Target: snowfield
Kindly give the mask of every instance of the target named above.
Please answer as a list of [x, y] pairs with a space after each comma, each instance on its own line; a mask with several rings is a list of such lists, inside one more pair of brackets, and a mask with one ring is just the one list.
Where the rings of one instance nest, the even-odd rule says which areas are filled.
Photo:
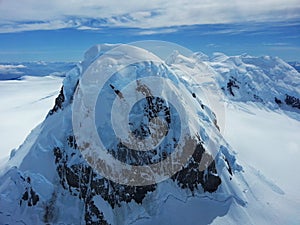
[[34, 127], [35, 127], [44, 120], [48, 112], [54, 106], [54, 101], [58, 94], [61, 86], [63, 78], [54, 76], [38, 77], [31, 77], [27, 76], [19, 80], [12, 80], [0, 81], [0, 96], [1, 94], [0, 103], [1, 106], [0, 111], [0, 134], [1, 138], [0, 147], [0, 161], [9, 156], [11, 150], [16, 148], [23, 143], [26, 137]]
[[[113, 48], [113, 45], [96, 45], [85, 54], [84, 61], [68, 73], [63, 82], [64, 88], [53, 112], [45, 119], [46, 115], [54, 105], [54, 99], [59, 94], [62, 78], [53, 76], [39, 77], [24, 77], [20, 80], [0, 81], [1, 103], [0, 116], [1, 155], [0, 188], [0, 223], [40, 223], [67, 224], [100, 221], [104, 224], [161, 224], [165, 225], [244, 224], [300, 224], [300, 182], [298, 178], [300, 173], [300, 109], [298, 105], [300, 97], [300, 73], [279, 58], [242, 56], [228, 56], [218, 53], [210, 57], [198, 52], [189, 58], [176, 52], [166, 60], [166, 64], [159, 66], [152, 62], [138, 63], [109, 80], [114, 86], [104, 85], [102, 108], [109, 106], [116, 93], [127, 101], [117, 88], [129, 82], [131, 74], [136, 78], [149, 71], [173, 79], [178, 86], [183, 85], [190, 92], [184, 93], [180, 99], [187, 108], [196, 110], [197, 114], [189, 114], [193, 118], [183, 125], [195, 131], [201, 126], [204, 130], [199, 129], [202, 147], [207, 148], [210, 140], [219, 142], [219, 153], [215, 156], [214, 168], [205, 170], [205, 176], [219, 177], [222, 181], [215, 191], [205, 191], [206, 183], [196, 183], [197, 187], [194, 191], [181, 184], [180, 176], [143, 189], [131, 189], [127, 186], [117, 185], [94, 173], [79, 154], [77, 145], [72, 134], [71, 114], [74, 94], [84, 93], [84, 83], [80, 83], [76, 92], [77, 79], [81, 77], [85, 70], [105, 52]], [[104, 58], [108, 69], [123, 66], [115, 57], [121, 57], [127, 53], [121, 49]], [[111, 137], [104, 136], [111, 130], [105, 119], [100, 130], [110, 146], [115, 147]], [[30, 131], [41, 122], [40, 126], [36, 127], [19, 149], [13, 152], [11, 159], [6, 163], [10, 150], [18, 147]], [[143, 51], [138, 49], [130, 55], [134, 59], [139, 54], [153, 59]], [[172, 102], [171, 95], [162, 92], [167, 100]], [[171, 126], [172, 132], [176, 135], [177, 124]], [[170, 68], [177, 72], [176, 76], [169, 72]], [[133, 118], [141, 118], [137, 110]], [[90, 138], [86, 128], [85, 140]], [[129, 162], [133, 158], [124, 158]]]
[[282, 189], [286, 196], [300, 203], [300, 196], [298, 190], [300, 190], [300, 182], [297, 178], [300, 172], [300, 165], [298, 161], [300, 154], [300, 117], [294, 113], [294, 116], [299, 118], [298, 120], [290, 117], [280, 110], [272, 111], [251, 103], [235, 103], [229, 102], [226, 108], [226, 128], [224, 134], [225, 139], [230, 143], [233, 148], [238, 154], [238, 159], [260, 171], [260, 173], [271, 180]]

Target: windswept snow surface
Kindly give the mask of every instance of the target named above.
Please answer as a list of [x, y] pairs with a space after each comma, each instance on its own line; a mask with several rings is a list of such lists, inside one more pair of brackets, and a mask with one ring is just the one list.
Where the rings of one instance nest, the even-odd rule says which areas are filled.
[[[202, 102], [211, 108], [199, 109], [199, 117], [208, 127], [212, 126], [211, 119], [216, 117], [225, 141], [219, 133], [201, 134], [201, 138], [212, 138], [218, 140], [224, 144], [216, 158], [217, 173], [222, 179], [222, 183], [215, 193], [203, 192], [201, 188], [193, 193], [188, 190], [180, 188], [170, 179], [159, 184], [153, 192], [148, 192], [140, 205], [133, 200], [128, 203], [122, 201], [120, 206], [113, 208], [99, 194], [93, 197], [94, 204], [102, 212], [106, 221], [112, 224], [159, 224], [172, 225], [193, 224], [197, 225], [212, 224], [300, 224], [300, 200], [298, 191], [300, 187], [299, 175], [300, 171], [300, 163], [297, 162], [300, 157], [300, 115], [297, 108], [282, 107], [273, 101], [276, 96], [283, 101], [286, 94], [299, 97], [299, 85], [300, 75], [291, 67], [281, 60], [268, 57], [258, 58], [247, 56], [230, 57], [219, 53], [210, 58], [199, 52], [189, 59], [175, 52], [165, 63], [177, 73], [178, 78], [192, 94], [201, 99], [197, 104]], [[97, 45], [88, 52], [80, 68], [72, 70], [64, 81], [65, 107], [47, 118], [41, 126], [37, 127], [24, 144], [16, 153], [8, 165], [17, 165], [4, 174], [0, 172], [0, 218], [6, 223], [18, 221], [36, 223], [46, 220], [43, 213], [44, 202], [51, 205], [54, 212], [54, 218], [48, 218], [65, 224], [84, 221], [83, 211], [86, 206], [76, 196], [76, 189], [70, 186], [68, 190], [62, 188], [58, 182], [59, 177], [56, 173], [56, 166], [64, 166], [71, 171], [72, 165], [82, 161], [70, 144], [63, 143], [64, 137], [71, 132], [70, 106], [69, 102], [78, 77], [83, 70], [104, 51], [113, 47], [109, 45]], [[6, 117], [7, 125], [3, 131], [7, 132], [15, 120], [9, 119], [8, 115], [14, 115], [18, 118], [24, 114], [33, 112], [34, 105], [49, 99], [43, 97], [58, 93], [60, 80], [50, 80], [54, 77], [28, 78], [22, 81], [6, 81], [1, 84], [1, 92], [11, 83], [18, 82], [25, 87], [43, 87], [39, 92], [32, 88], [30, 92], [20, 94], [20, 90], [7, 94], [2, 106], [8, 105], [9, 111], [1, 111], [1, 119]], [[20, 210], [17, 196], [21, 196], [30, 186], [40, 195], [40, 200], [35, 207], [28, 207], [24, 202]], [[54, 163], [53, 146], [58, 146], [74, 158], [63, 165]], [[233, 76], [240, 88], [227, 89], [227, 84]], [[233, 177], [229, 175], [225, 157], [234, 170]], [[55, 93], [44, 89], [48, 81], [56, 91]], [[19, 110], [14, 106], [10, 107], [11, 102], [18, 102], [17, 107], [24, 106], [26, 110]], [[20, 177], [31, 177], [31, 183], [20, 181]], [[21, 99], [27, 93], [30, 100]], [[21, 121], [24, 127], [28, 126], [23, 119]], [[54, 211], [63, 207], [64, 212]], [[36, 100], [32, 101], [32, 96], [39, 96]], [[75, 195], [70, 195], [69, 190], [74, 191]], [[64, 159], [59, 155], [58, 161]], [[138, 65], [142, 70], [144, 65]], [[51, 108], [49, 106], [43, 115]]]
[[0, 144], [0, 161], [9, 156], [11, 150], [16, 148], [23, 143], [26, 137], [34, 127], [35, 127], [44, 120], [48, 112], [54, 106], [54, 100], [58, 95], [60, 87], [62, 84], [62, 78], [54, 76], [38, 77], [29, 77], [27, 76], [20, 80], [12, 80], [0, 81], [0, 96], [1, 94], [0, 103], [1, 106], [0, 111], [0, 135], [1, 139]]
[[300, 154], [300, 115], [293, 114], [298, 120], [290, 117], [280, 110], [271, 111], [261, 106], [249, 103], [236, 103], [228, 102], [226, 109], [226, 128], [224, 134], [225, 138], [238, 153], [238, 158], [245, 163], [254, 168], [258, 169], [261, 174], [268, 178], [281, 188], [287, 197], [298, 203], [298, 207], [300, 210], [300, 197], [299, 193], [300, 187], [300, 182], [298, 178], [300, 173], [300, 166], [299, 162]]

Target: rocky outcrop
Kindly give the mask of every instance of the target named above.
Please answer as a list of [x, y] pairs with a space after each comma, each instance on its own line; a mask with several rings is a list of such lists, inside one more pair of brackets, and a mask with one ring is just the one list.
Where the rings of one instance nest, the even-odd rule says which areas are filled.
[[286, 93], [285, 102], [286, 104], [294, 108], [300, 109], [300, 99], [293, 96], [291, 96], [287, 94]]

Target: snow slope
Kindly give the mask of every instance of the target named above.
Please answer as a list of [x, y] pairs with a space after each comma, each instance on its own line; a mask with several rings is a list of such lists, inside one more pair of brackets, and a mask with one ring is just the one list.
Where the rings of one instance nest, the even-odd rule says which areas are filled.
[[[281, 107], [274, 101], [273, 96], [298, 93], [298, 75], [282, 61], [276, 59], [276, 71], [287, 74], [288, 79], [284, 79], [279, 85], [274, 84], [271, 97], [267, 96], [262, 89], [251, 90], [263, 97], [263, 103], [242, 90], [248, 87], [245, 83], [231, 92], [237, 95], [232, 96], [230, 89], [220, 89], [226, 85], [233, 74], [243, 81], [241, 71], [245, 66], [230, 62], [227, 56], [219, 54], [211, 59], [199, 53], [189, 59], [175, 52], [163, 65], [158, 65], [151, 61], [144, 63], [137, 63], [117, 74], [110, 81], [114, 88], [105, 85], [102, 94], [104, 101], [101, 106], [110, 106], [110, 99], [125, 96], [125, 92], [118, 92], [127, 82], [125, 78], [131, 79], [142, 78], [145, 73], [153, 72], [170, 79], [181, 88], [186, 88], [187, 92], [181, 92], [180, 103], [186, 105], [188, 115], [183, 126], [192, 130], [191, 137], [199, 132], [200, 142], [197, 147], [204, 150], [201, 155], [209, 154], [209, 144], [211, 140], [218, 145], [218, 152], [212, 164], [204, 171], [204, 175], [192, 166], [194, 162], [189, 162], [184, 168], [171, 178], [157, 184], [138, 188], [117, 184], [102, 177], [91, 169], [78, 151], [80, 144], [75, 142], [71, 124], [74, 94], [78, 79], [91, 63], [106, 63], [107, 68], [122, 67], [125, 61], [115, 61], [116, 56], [128, 55], [132, 57], [154, 59], [151, 54], [137, 49], [131, 52], [121, 51], [114, 52], [99, 62], [97, 58], [116, 46], [106, 45], [98, 45], [90, 49], [85, 56], [85, 60], [68, 74], [64, 81], [64, 88], [57, 98], [55, 106], [42, 124], [35, 129], [20, 148], [15, 152], [0, 176], [0, 222], [7, 223], [40, 224], [44, 223], [63, 224], [92, 224], [97, 222], [103, 224], [300, 224], [300, 203], [297, 193], [299, 182], [294, 177], [299, 167], [289, 164], [293, 158], [289, 153], [295, 154], [294, 162], [299, 153], [299, 142], [296, 135], [299, 130], [299, 115], [296, 107], [287, 106]], [[252, 58], [255, 62], [247, 74], [251, 87], [258, 88], [260, 76], [271, 83], [273, 70], [266, 68], [264, 60]], [[138, 132], [140, 118], [147, 119], [148, 114], [141, 115], [138, 109], [143, 108], [156, 112], [141, 101], [132, 112], [133, 128]], [[126, 152], [125, 156], [117, 153], [123, 149], [118, 148], [111, 152], [120, 160], [124, 160], [128, 163], [134, 163], [134, 157]], [[99, 135], [106, 139], [104, 131], [109, 132], [110, 126], [104, 121], [100, 126]], [[170, 134], [177, 136], [176, 130], [180, 130], [180, 125], [170, 123]], [[81, 81], [76, 93], [84, 93], [84, 82]], [[161, 96], [171, 102], [170, 94], [161, 92]], [[105, 143], [110, 146], [115, 147], [110, 135]], [[159, 104], [165, 105], [158, 99], [151, 99], [155, 107]], [[157, 160], [157, 154], [147, 153], [151, 160]], [[171, 121], [176, 121], [176, 113], [171, 113]], [[168, 110], [159, 112], [166, 117]], [[279, 160], [282, 167], [275, 167]], [[238, 153], [238, 164], [234, 151]], [[193, 155], [194, 161], [198, 162], [197, 157]], [[289, 74], [294, 74], [295, 79], [291, 78]], [[142, 164], [145, 155], [141, 154]], [[83, 138], [88, 140], [88, 133]], [[221, 133], [225, 136], [226, 141], [222, 138]], [[177, 73], [171, 73], [170, 68]], [[101, 115], [107, 115], [105, 110]], [[165, 146], [168, 151], [173, 150]], [[293, 112], [282, 111], [287, 109]], [[251, 57], [247, 56], [249, 63]]]
[[49, 110], [52, 106], [57, 95], [62, 82], [62, 78], [54, 76], [38, 77], [29, 77], [27, 76], [20, 80], [14, 80], [0, 81], [0, 105], [2, 106], [0, 109], [0, 135], [1, 139], [0, 144], [0, 160], [9, 156], [11, 150], [18, 147], [22, 143], [33, 128], [43, 121]]
[[272, 111], [259, 107], [254, 104], [236, 103], [227, 103], [226, 112], [226, 128], [224, 134], [225, 139], [229, 142], [234, 149], [238, 151], [238, 158], [253, 167], [259, 169], [262, 174], [267, 177], [279, 186], [285, 192], [286, 196], [300, 203], [300, 197], [298, 191], [300, 188], [300, 182], [297, 178], [300, 172], [300, 166], [298, 162], [300, 155], [300, 141], [299, 137], [300, 127], [300, 119], [293, 119], [280, 110]]

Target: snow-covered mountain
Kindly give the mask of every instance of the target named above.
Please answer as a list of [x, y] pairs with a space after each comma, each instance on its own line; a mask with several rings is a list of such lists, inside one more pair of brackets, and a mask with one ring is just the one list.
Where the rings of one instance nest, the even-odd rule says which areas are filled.
[[221, 88], [232, 100], [248, 102], [246, 101], [260, 102], [265, 105], [266, 105], [272, 109], [281, 108], [300, 111], [300, 80], [299, 73], [291, 66], [279, 58], [275, 58], [267, 56], [261, 57], [253, 57], [245, 55], [229, 57], [219, 54], [215, 54], [209, 65], [217, 71], [220, 75], [218, 81]]
[[185, 58], [181, 55], [176, 56], [176, 54], [172, 56], [171, 65], [183, 68], [191, 74], [195, 74], [201, 80], [199, 77], [199, 72], [207, 77], [211, 77], [218, 85], [228, 99], [241, 102], [254, 102], [259, 103], [271, 109], [276, 109], [280, 108], [300, 112], [300, 77], [298, 72], [290, 65], [277, 57], [263, 56], [265, 57], [255, 57], [247, 55], [233, 56], [227, 56], [222, 53], [214, 53], [212, 57], [209, 57], [202, 53], [195, 53], [192, 58]]
[[[151, 53], [139, 48], [124, 48], [113, 45], [98, 45], [91, 48], [85, 55], [85, 60], [68, 72], [59, 95], [43, 123], [34, 129], [20, 148], [12, 152], [9, 162], [1, 169], [0, 184], [0, 222], [4, 224], [211, 224], [265, 224], [271, 222], [275, 224], [297, 224], [300, 220], [297, 216], [297, 208], [288, 207], [291, 201], [283, 201], [284, 192], [277, 186], [254, 169], [237, 162], [235, 153], [220, 133], [223, 128], [218, 121], [222, 119], [222, 110], [214, 102], [227, 100], [259, 102], [269, 108], [277, 108], [298, 110], [300, 76], [295, 70], [280, 59], [267, 57], [257, 58], [248, 56], [228, 57], [222, 54], [217, 54], [210, 58], [199, 52], [188, 58], [176, 52], [164, 62], [160, 62]], [[84, 132], [76, 133], [73, 126], [74, 112], [78, 108], [88, 118], [95, 116], [97, 132], [108, 152], [120, 161], [130, 165], [149, 167], [171, 156], [180, 144], [189, 152], [189, 160], [176, 172], [156, 183], [147, 182], [154, 178], [146, 177], [147, 185], [131, 186], [113, 181], [105, 177], [95, 168], [91, 166], [93, 160], [89, 161], [84, 152], [93, 141], [90, 135], [91, 125], [87, 119], [80, 126]], [[135, 136], [141, 139], [157, 134], [152, 129], [153, 119], [158, 117], [164, 121], [167, 130], [165, 139], [156, 147], [150, 151], [136, 151], [120, 141], [114, 134], [113, 125], [109, 122], [112, 115], [111, 111], [116, 99], [121, 102], [119, 106], [125, 107], [122, 102], [130, 102], [132, 96], [127, 96], [123, 88], [129, 85], [134, 81], [134, 98], [137, 103], [133, 105], [129, 117], [130, 129]], [[97, 100], [93, 115], [89, 115], [91, 109], [82, 100], [99, 85], [98, 81], [85, 78], [90, 74], [96, 74], [95, 65], [106, 68], [101, 76], [117, 70], [104, 84]], [[272, 199], [281, 200], [280, 205], [265, 204]], [[147, 81], [149, 77], [166, 80], [169, 82]], [[112, 174], [120, 172], [120, 168], [114, 167], [109, 169]], [[278, 215], [278, 209], [286, 209], [284, 216]], [[170, 165], [176, 167], [177, 161], [171, 161]], [[153, 176], [156, 180], [157, 171], [153, 171]], [[129, 59], [130, 64], [123, 67]]]

